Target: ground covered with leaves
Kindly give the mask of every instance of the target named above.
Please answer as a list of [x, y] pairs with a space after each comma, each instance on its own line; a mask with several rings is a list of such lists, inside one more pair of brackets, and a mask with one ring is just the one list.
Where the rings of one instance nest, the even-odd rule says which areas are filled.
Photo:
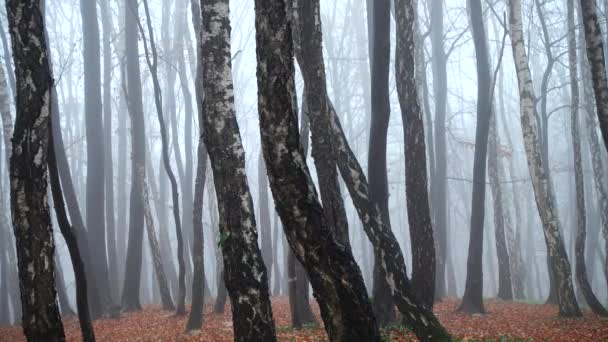
[[[608, 319], [598, 317], [586, 311], [584, 318], [568, 319], [558, 318], [556, 306], [508, 302], [493, 300], [486, 301], [487, 314], [470, 316], [456, 311], [457, 300], [446, 300], [435, 305], [435, 312], [441, 321], [457, 340], [474, 341], [608, 341]], [[232, 325], [229, 306], [223, 314], [214, 314], [210, 304], [205, 311], [203, 330], [196, 334], [188, 335], [182, 333], [188, 317], [176, 317], [173, 313], [151, 306], [140, 312], [123, 314], [120, 320], [103, 319], [95, 322], [95, 330], [98, 341], [178, 341], [182, 342], [199, 341], [232, 341]], [[286, 298], [277, 298], [272, 301], [277, 334], [279, 341], [327, 341], [324, 329], [316, 327], [308, 327], [296, 330], [290, 328], [289, 304]], [[397, 324], [381, 331], [386, 341], [415, 341], [414, 336], [404, 327]], [[20, 327], [0, 327], [0, 341], [25, 341]], [[64, 321], [68, 341], [80, 341], [80, 333], [77, 319], [71, 318]], [[318, 317], [318, 309], [315, 304], [315, 311]]]

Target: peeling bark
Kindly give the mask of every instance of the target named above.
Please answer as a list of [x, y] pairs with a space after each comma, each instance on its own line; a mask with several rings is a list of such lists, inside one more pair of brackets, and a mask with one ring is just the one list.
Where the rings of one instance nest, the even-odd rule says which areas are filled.
[[12, 142], [12, 153], [10, 161], [11, 207], [13, 229], [16, 241], [23, 319], [22, 323], [24, 334], [29, 341], [64, 341], [65, 337], [57, 303], [54, 276], [54, 253], [55, 249], [47, 196], [48, 177], [47, 170], [47, 159], [50, 133], [49, 124], [51, 109], [50, 99], [52, 84], [40, 0], [10, 0], [5, 3], [10, 30], [17, 82], [16, 107], [17, 111]]
[[201, 45], [202, 53], [203, 88], [205, 96], [203, 100], [204, 120], [204, 137], [211, 163], [217, 196], [220, 222], [220, 244], [222, 248], [225, 271], [224, 278], [232, 302], [234, 341], [276, 341], [271, 306], [268, 289], [267, 272], [257, 243], [258, 237], [252, 200], [245, 172], [245, 155], [236, 118], [231, 70], [229, 4], [229, 0], [209, 0], [202, 5], [202, 16], [203, 20]]

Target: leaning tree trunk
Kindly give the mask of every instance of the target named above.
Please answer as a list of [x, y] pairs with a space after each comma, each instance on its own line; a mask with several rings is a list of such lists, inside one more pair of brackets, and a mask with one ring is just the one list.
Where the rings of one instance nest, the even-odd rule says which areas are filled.
[[594, 293], [588, 278], [585, 260], [586, 226], [587, 224], [586, 218], [585, 195], [580, 133], [579, 122], [579, 95], [577, 61], [574, 9], [574, 5], [572, 1], [567, 2], [568, 42], [568, 48], [571, 100], [571, 130], [573, 146], [573, 153], [576, 200], [576, 220], [577, 230], [575, 246], [576, 268], [575, 266], [576, 277], [579, 287], [587, 303], [594, 313], [603, 316], [608, 316], [608, 312], [602, 305]]
[[295, 55], [301, 70], [305, 85], [307, 94], [306, 98], [312, 135], [311, 151], [314, 161], [317, 174], [321, 199], [329, 227], [334, 231], [340, 242], [350, 248], [348, 232], [348, 223], [342, 197], [340, 193], [335, 157], [335, 151], [332, 145], [331, 126], [325, 114], [328, 104], [324, 65], [321, 47], [321, 25], [320, 20], [316, 21], [312, 14], [300, 9], [309, 6], [303, 4], [303, 0], [293, 0], [293, 6], [299, 10], [294, 11], [294, 19], [292, 36], [294, 40]]
[[[74, 271], [76, 286], [76, 296], [78, 315], [83, 342], [91, 342], [95, 341], [95, 337], [94, 330], [92, 325], [88, 300], [88, 289], [84, 263], [80, 251], [80, 246], [78, 245], [77, 234], [74, 228], [70, 223], [66, 211], [55, 153], [54, 138], [52, 132], [49, 136], [48, 163], [51, 189], [55, 210], [58, 225], [67, 245]], [[49, 131], [51, 126], [49, 121]]]
[[[162, 151], [162, 159], [165, 171], [169, 179], [171, 185], [173, 206], [173, 216], [175, 225], [177, 244], [177, 254], [179, 278], [178, 277], [179, 286], [176, 313], [178, 315], [185, 315], [185, 297], [186, 293], [184, 251], [184, 247], [180, 214], [178, 186], [175, 176], [171, 167], [168, 149], [167, 129], [164, 120], [161, 89], [157, 70], [158, 58], [149, 10], [148, 1], [143, 1], [146, 19], [150, 49], [144, 38], [144, 44], [145, 56], [152, 78], [154, 90], [154, 97], [156, 110], [160, 128]], [[142, 25], [138, 21], [141, 35], [145, 38], [144, 31]]]
[[608, 81], [606, 73], [605, 59], [603, 47], [603, 39], [599, 20], [597, 14], [597, 5], [596, 0], [581, 0], [581, 6], [585, 31], [587, 51], [587, 56], [591, 70], [597, 110], [597, 114], [605, 146], [608, 150]]
[[[369, 41], [371, 54], [369, 58], [371, 62], [371, 115], [369, 133], [368, 166], [368, 174], [370, 199], [378, 205], [382, 221], [386, 224], [387, 229], [391, 229], [389, 209], [389, 198], [387, 160], [387, 147], [388, 129], [390, 117], [389, 78], [390, 68], [390, 0], [376, 0], [368, 9], [373, 17], [371, 30], [372, 36]], [[382, 275], [380, 258], [375, 254], [373, 272], [373, 309], [380, 326], [386, 326], [392, 323], [395, 319], [394, 303], [390, 291], [390, 287], [386, 279]]]
[[140, 298], [139, 293], [141, 278], [143, 239], [144, 227], [144, 213], [141, 188], [138, 181], [138, 175], [136, 171], [145, 166], [145, 130], [142, 97], [142, 90], [140, 74], [137, 25], [139, 18], [137, 7], [137, 0], [125, 0], [125, 37], [126, 71], [128, 99], [129, 115], [131, 122], [131, 184], [129, 218], [129, 233], [124, 281], [122, 296], [122, 309], [128, 311], [141, 310]]
[[557, 207], [554, 201], [553, 190], [543, 168], [543, 163], [538, 136], [538, 129], [536, 119], [536, 100], [527, 57], [524, 46], [521, 10], [521, 0], [510, 0], [510, 30], [512, 45], [513, 57], [516, 69], [520, 96], [520, 110], [522, 131], [529, 170], [538, 210], [543, 226], [543, 231], [548, 252], [552, 261], [551, 267], [555, 276], [560, 316], [581, 316], [581, 312], [575, 297], [571, 275], [571, 270], [561, 234]]
[[11, 208], [13, 227], [16, 242], [23, 317], [22, 323], [24, 334], [29, 341], [64, 341], [65, 337], [57, 303], [54, 276], [54, 244], [50, 214], [47, 199], [48, 176], [47, 171], [47, 157], [49, 141], [50, 98], [52, 85], [42, 13], [39, 0], [9, 0], [5, 3], [11, 36], [17, 84], [16, 105], [16, 114], [10, 168]]
[[268, 290], [267, 272], [257, 242], [257, 234], [253, 204], [246, 176], [245, 157], [235, 111], [231, 70], [229, 4], [229, 0], [211, 0], [205, 2], [202, 7], [203, 28], [201, 37], [203, 86], [205, 96], [203, 100], [204, 118], [204, 136], [212, 167], [220, 216], [220, 244], [222, 248], [225, 271], [224, 278], [232, 303], [234, 337], [236, 341], [276, 341], [271, 305]]
[[406, 198], [408, 210], [408, 219], [412, 249], [412, 287], [421, 302], [427, 309], [431, 309], [434, 301], [435, 279], [435, 269], [436, 265], [434, 240], [429, 203], [425, 137], [422, 113], [418, 101], [418, 95], [416, 83], [414, 30], [415, 22], [415, 2], [411, 0], [397, 0], [395, 4], [395, 15], [398, 35], [396, 45], [395, 66], [396, 80], [404, 127], [406, 184]]
[[[300, 146], [296, 112], [292, 38], [289, 24], [292, 8], [291, 0], [255, 1], [256, 16], [257, 68], [259, 94], [258, 107], [263, 151], [276, 208], [282, 222], [287, 239], [296, 257], [306, 268], [317, 299], [329, 338], [333, 341], [363, 340], [368, 341], [379, 341], [380, 337], [360, 271], [349, 249], [339, 242], [329, 225], [319, 202]], [[303, 2], [304, 10], [319, 9], [317, 0], [313, 6]]]

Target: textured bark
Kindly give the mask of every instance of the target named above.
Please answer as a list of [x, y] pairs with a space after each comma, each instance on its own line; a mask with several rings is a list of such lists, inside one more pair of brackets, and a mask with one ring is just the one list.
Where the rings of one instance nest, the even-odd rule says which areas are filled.
[[594, 293], [588, 278], [585, 260], [585, 246], [587, 234], [586, 230], [587, 224], [585, 201], [585, 192], [579, 121], [579, 96], [578, 77], [575, 27], [574, 3], [571, 1], [567, 3], [568, 54], [571, 100], [571, 131], [573, 146], [574, 176], [575, 180], [576, 214], [576, 223], [577, 229], [575, 247], [576, 266], [575, 268], [577, 281], [580, 289], [587, 303], [594, 313], [603, 316], [608, 316], [608, 312], [602, 305]]
[[[185, 277], [184, 246], [180, 214], [179, 197], [178, 187], [176, 179], [170, 164], [168, 140], [166, 126], [164, 120], [161, 89], [157, 70], [158, 58], [147, 0], [143, 1], [145, 11], [148, 34], [149, 46], [144, 39], [145, 56], [153, 81], [155, 105], [160, 128], [163, 166], [171, 185], [173, 208], [173, 215], [177, 240], [178, 278], [179, 286], [176, 311], [176, 315], [186, 315], [185, 304], [186, 286]], [[140, 23], [140, 28], [141, 34], [145, 37], [143, 28]]]
[[591, 70], [598, 119], [605, 146], [608, 150], [608, 81], [606, 73], [605, 58], [603, 47], [603, 39], [601, 31], [600, 24], [597, 14], [597, 4], [596, 0], [581, 0], [581, 6], [585, 31], [587, 52], [587, 56]]
[[[368, 169], [369, 193], [371, 201], [377, 204], [379, 209], [382, 220], [388, 229], [392, 229], [389, 212], [389, 198], [387, 166], [387, 139], [390, 114], [389, 81], [390, 55], [390, 0], [378, 0], [373, 3], [373, 9], [369, 15], [373, 16], [370, 44], [372, 44], [370, 57], [371, 65], [371, 112], [368, 157]], [[375, 254], [373, 273], [373, 303], [374, 313], [380, 326], [387, 326], [395, 320], [395, 310], [388, 282], [382, 275], [380, 258]]]
[[[505, 235], [505, 227], [507, 223], [509, 213], [504, 206], [504, 199], [502, 186], [500, 182], [499, 169], [499, 143], [497, 125], [497, 118], [495, 114], [491, 119], [488, 146], [489, 150], [488, 157], [488, 172], [493, 200], [493, 207], [496, 249], [498, 264], [498, 292], [497, 297], [504, 300], [513, 300], [513, 292], [511, 278], [511, 265], [508, 245]], [[514, 235], [511, 232], [510, 236]]]
[[521, 10], [521, 0], [511, 0], [510, 7], [510, 31], [513, 54], [517, 74], [520, 97], [520, 107], [521, 125], [529, 171], [537, 206], [543, 227], [543, 231], [548, 252], [552, 262], [551, 267], [555, 277], [560, 316], [580, 316], [581, 312], [574, 294], [571, 275], [571, 270], [561, 234], [557, 207], [554, 201], [553, 190], [544, 171], [538, 136], [538, 129], [536, 119], [536, 101], [527, 57], [524, 46]]
[[24, 334], [29, 341], [65, 341], [64, 331], [56, 300], [54, 273], [54, 243], [47, 194], [48, 179], [47, 172], [47, 157], [50, 131], [49, 124], [51, 110], [50, 99], [52, 83], [40, 1], [8, 0], [6, 4], [7, 15], [10, 29], [17, 82], [16, 106], [16, 115], [10, 164], [11, 206], [13, 229], [16, 241], [23, 319], [22, 323]]
[[138, 175], [136, 171], [145, 166], [145, 128], [143, 115], [142, 92], [139, 61], [137, 24], [139, 20], [137, 0], [125, 0], [125, 40], [127, 95], [128, 110], [131, 124], [131, 179], [129, 221], [129, 232], [124, 282], [122, 294], [122, 307], [124, 311], [141, 310], [139, 291], [141, 278], [144, 219], [142, 196], [142, 190], [137, 179]]
[[91, 321], [88, 299], [88, 289], [84, 263], [82, 259], [75, 229], [70, 223], [66, 212], [62, 189], [55, 154], [54, 138], [53, 133], [49, 134], [48, 163], [51, 189], [57, 220], [61, 233], [65, 240], [73, 267], [76, 284], [76, 296], [78, 315], [83, 342], [91, 342], [95, 341], [95, 336], [93, 327]]
[[448, 225], [447, 214], [447, 163], [446, 130], [447, 88], [447, 58], [444, 47], [443, 6], [445, 0], [431, 0], [430, 8], [431, 22], [431, 31], [430, 35], [432, 48], [433, 78], [433, 89], [435, 101], [435, 115], [434, 122], [435, 144], [435, 172], [431, 180], [431, 193], [433, 224], [435, 229], [436, 247], [436, 280], [435, 297], [438, 301], [446, 295], [446, 261], [448, 253], [447, 238], [447, 229]]
[[412, 242], [412, 287], [424, 307], [428, 309], [432, 308], [434, 300], [436, 262], [435, 257], [435, 248], [429, 203], [425, 135], [422, 113], [419, 105], [417, 88], [416, 83], [417, 77], [415, 65], [415, 2], [410, 0], [397, 0], [395, 4], [395, 15], [398, 34], [396, 48], [395, 65], [396, 81], [404, 128], [406, 193], [410, 238]]
[[87, 233], [93, 242], [90, 246], [97, 288], [102, 299], [102, 312], [107, 312], [112, 302], [110, 294], [110, 287], [107, 260], [105, 221], [105, 172], [104, 167], [103, 116], [101, 98], [100, 39], [97, 15], [97, 7], [95, 2], [88, 0], [81, 0], [80, 5], [83, 34], [83, 58], [88, 65], [84, 70], [84, 116], [87, 146], [86, 155], [87, 159], [86, 176], [86, 221]]
[[[295, 257], [293, 251], [289, 248], [287, 259], [288, 287], [288, 291], [292, 324], [292, 328], [300, 328], [307, 325], [318, 325], [310, 306], [309, 297], [309, 283], [306, 271], [302, 265]], [[310, 127], [308, 117], [308, 108], [305, 101], [306, 93], [304, 93], [302, 103], [302, 112], [300, 116], [300, 143], [302, 147], [302, 152], [305, 159], [308, 154], [308, 149], [310, 133]], [[278, 236], [278, 228], [274, 233]]]
[[112, 29], [111, 16], [109, 6], [109, 0], [99, 1], [103, 35], [103, 132], [104, 148], [105, 204], [106, 239], [108, 259], [109, 290], [111, 298], [118, 298], [119, 294], [118, 283], [118, 264], [116, 246], [116, 224], [114, 203], [114, 180], [112, 148], [112, 88], [112, 56], [111, 41]]
[[276, 341], [266, 270], [257, 242], [258, 238], [252, 200], [245, 172], [245, 157], [235, 111], [231, 69], [229, 4], [228, 0], [213, 0], [204, 2], [202, 9], [203, 26], [202, 33], [202, 64], [204, 97], [203, 101], [204, 115], [204, 136], [212, 167], [219, 210], [220, 244], [222, 248], [225, 269], [224, 278], [232, 303], [234, 337], [236, 341]]
[[10, 157], [12, 153], [11, 141], [13, 126], [13, 121], [11, 115], [11, 108], [10, 106], [11, 102], [9, 89], [6, 77], [6, 73], [4, 67], [0, 66], [0, 116], [2, 120], [2, 129], [3, 141], [5, 149], [5, 157], [7, 168], [8, 168]]
[[259, 215], [261, 230], [261, 249], [263, 258], [266, 268], [268, 271], [268, 276], [269, 282], [272, 277], [272, 271], [273, 262], [272, 251], [273, 253], [272, 244], [270, 214], [268, 196], [268, 180], [262, 152], [260, 151], [258, 162], [258, 177], [259, 199]]
[[[292, 38], [289, 23], [290, 14], [294, 14], [291, 0], [255, 0], [258, 86], [258, 110], [260, 121], [262, 145], [272, 191], [278, 213], [281, 219], [286, 237], [296, 257], [307, 270], [330, 340], [335, 341], [363, 340], [368, 341], [379, 341], [380, 337], [360, 272], [349, 249], [339, 242], [330, 227], [319, 202], [300, 146], [296, 112]], [[312, 10], [318, 13], [318, 1], [312, 3], [302, 3], [302, 10]]]
[[154, 221], [152, 213], [148, 187], [145, 180], [146, 171], [143, 167], [133, 171], [137, 172], [137, 180], [142, 191], [142, 199], [144, 212], [146, 232], [148, 237], [149, 246], [155, 273], [160, 293], [163, 309], [167, 310], [171, 310], [175, 309], [164, 270], [161, 253], [156, 234]]
[[328, 101], [327, 94], [325, 70], [322, 51], [322, 35], [319, 8], [311, 3], [300, 0], [293, 0], [294, 11], [293, 34], [295, 55], [301, 70], [308, 96], [306, 98], [312, 135], [311, 153], [313, 157], [317, 174], [319, 187], [323, 209], [329, 225], [341, 242], [349, 248], [348, 224], [338, 181], [338, 175], [336, 167], [335, 152], [332, 142], [331, 126], [327, 115]]
[[491, 79], [486, 34], [484, 26], [481, 0], [470, 0], [469, 3], [472, 34], [475, 47], [477, 67], [477, 118], [473, 172], [472, 203], [471, 219], [465, 291], [459, 310], [469, 313], [485, 313], [483, 302], [483, 269], [482, 265], [483, 254], [485, 203], [487, 150], [490, 120], [492, 115], [490, 95]]

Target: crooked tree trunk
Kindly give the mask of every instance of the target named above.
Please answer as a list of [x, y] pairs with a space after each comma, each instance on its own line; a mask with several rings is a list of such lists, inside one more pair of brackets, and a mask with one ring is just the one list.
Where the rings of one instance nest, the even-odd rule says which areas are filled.
[[[258, 102], [262, 147], [276, 208], [282, 222], [286, 237], [296, 257], [304, 265], [310, 278], [330, 340], [335, 341], [363, 340], [368, 341], [379, 341], [380, 337], [360, 271], [349, 249], [339, 242], [330, 227], [319, 202], [300, 146], [296, 112], [292, 38], [288, 19], [294, 14], [291, 0], [255, 0], [257, 69], [259, 95]], [[303, 11], [311, 10], [318, 14], [318, 0], [313, 3], [301, 3]]]
[[157, 70], [158, 58], [147, 0], [143, 1], [146, 18], [147, 30], [148, 28], [149, 50], [145, 38], [144, 30], [139, 22], [141, 34], [144, 38], [144, 47], [146, 60], [152, 77], [154, 92], [155, 105], [160, 128], [162, 149], [162, 158], [163, 164], [171, 185], [173, 206], [173, 215], [175, 226], [177, 242], [177, 248], [178, 270], [179, 274], [178, 278], [179, 286], [176, 313], [178, 315], [185, 315], [185, 300], [186, 290], [185, 277], [184, 246], [180, 214], [178, 186], [170, 164], [168, 149], [169, 150], [166, 126], [164, 120], [162, 101], [162, 95]]
[[257, 242], [257, 232], [253, 204], [245, 172], [245, 157], [235, 111], [231, 70], [229, 4], [229, 0], [211, 0], [204, 3], [202, 7], [203, 24], [201, 37], [203, 86], [205, 96], [203, 100], [204, 118], [204, 137], [211, 163], [218, 202], [220, 227], [220, 244], [222, 248], [225, 270], [224, 277], [227, 289], [231, 298], [235, 341], [276, 341], [268, 287], [267, 274]]
[[459, 309], [467, 313], [485, 313], [483, 302], [483, 272], [482, 268], [485, 207], [486, 173], [488, 138], [490, 121], [492, 114], [490, 95], [491, 79], [486, 34], [484, 26], [482, 5], [480, 0], [469, 0], [472, 34], [476, 53], [477, 75], [477, 118], [473, 172], [471, 223], [467, 264], [467, 272], [465, 290]]
[[606, 73], [605, 58], [603, 47], [603, 39], [601, 31], [600, 24], [597, 14], [597, 4], [596, 0], [581, 0], [581, 5], [583, 20], [582, 20], [585, 30], [587, 52], [587, 56], [591, 70], [597, 113], [605, 146], [608, 150], [608, 81]]
[[577, 229], [575, 246], [576, 268], [575, 266], [576, 277], [579, 287], [587, 303], [594, 313], [603, 316], [608, 316], [608, 312], [602, 305], [594, 293], [588, 278], [585, 260], [585, 256], [586, 230], [587, 226], [585, 200], [585, 191], [581, 148], [581, 144], [579, 122], [579, 94], [578, 79], [575, 25], [574, 4], [570, 0], [567, 4], [568, 54], [570, 82], [571, 102], [571, 130], [573, 146], [574, 175], [575, 179], [576, 213], [576, 223]]
[[[73, 267], [76, 284], [76, 296], [78, 315], [83, 342], [95, 342], [95, 337], [94, 330], [92, 325], [88, 300], [88, 289], [84, 263], [81, 257], [80, 249], [77, 239], [77, 234], [74, 227], [70, 224], [65, 207], [57, 163], [55, 156], [56, 147], [54, 145], [54, 137], [52, 133], [49, 136], [48, 163], [51, 191], [55, 208], [57, 220], [61, 233], [65, 240]], [[51, 126], [49, 121], [49, 132]], [[57, 117], [58, 113], [53, 116]], [[83, 235], [83, 232], [78, 233]]]
[[429, 203], [426, 152], [425, 136], [422, 112], [419, 105], [416, 82], [418, 74], [415, 69], [415, 2], [411, 0], [397, 0], [395, 4], [395, 15], [398, 35], [396, 44], [395, 67], [397, 88], [401, 110], [404, 129], [405, 155], [406, 199], [407, 203], [410, 238], [412, 242], [412, 287], [424, 307], [431, 310], [434, 301], [435, 281], [435, 248]]
[[138, 179], [138, 170], [145, 166], [145, 130], [142, 97], [142, 88], [140, 74], [137, 24], [139, 20], [137, 0], [125, 0], [125, 39], [127, 98], [127, 104], [131, 125], [131, 179], [129, 221], [129, 231], [124, 282], [122, 294], [122, 310], [127, 311], [141, 310], [139, 291], [141, 279], [143, 239], [144, 227], [144, 213], [141, 188]]
[[47, 158], [50, 131], [49, 124], [51, 109], [50, 99], [52, 83], [40, 1], [36, 0], [8, 0], [6, 4], [7, 15], [10, 29], [17, 82], [16, 113], [10, 168], [11, 206], [13, 229], [16, 240], [23, 320], [22, 324], [24, 334], [29, 341], [65, 341], [64, 331], [57, 304], [54, 277], [54, 244], [47, 195], [48, 178], [47, 173]]
[[521, 0], [511, 0], [510, 7], [510, 31], [513, 54], [517, 75], [520, 98], [520, 105], [521, 125], [529, 171], [538, 210], [543, 226], [543, 231], [548, 252], [551, 261], [551, 268], [555, 277], [560, 316], [581, 316], [581, 312], [575, 297], [572, 282], [570, 264], [568, 260], [560, 230], [560, 226], [556, 203], [554, 201], [553, 190], [544, 171], [543, 162], [538, 135], [538, 129], [536, 119], [536, 99], [532, 85], [531, 73], [528, 65], [528, 61], [524, 46], [521, 10]]

